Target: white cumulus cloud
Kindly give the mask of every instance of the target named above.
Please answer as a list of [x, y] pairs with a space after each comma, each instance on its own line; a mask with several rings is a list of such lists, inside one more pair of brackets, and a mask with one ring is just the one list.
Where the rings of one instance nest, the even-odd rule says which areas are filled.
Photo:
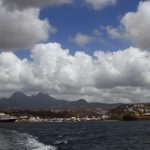
[[32, 8], [23, 10], [22, 11], [18, 10], [10, 11], [0, 3], [0, 49], [3, 50], [9, 50], [23, 48], [29, 48], [33, 47], [36, 43], [47, 40], [48, 37], [50, 32], [56, 32], [56, 30], [53, 26], [49, 24], [47, 20], [43, 20], [39, 19], [39, 16], [40, 10], [36, 8]]
[[39, 91], [48, 93], [56, 96], [57, 97], [71, 99], [81, 98], [85, 98], [91, 101], [112, 102], [137, 102], [148, 101], [150, 96], [148, 92], [150, 88], [150, 52], [141, 50], [137, 48], [131, 47], [127, 49], [114, 52], [109, 52], [95, 51], [94, 57], [91, 56], [83, 52], [77, 52], [73, 55], [70, 54], [69, 50], [62, 49], [61, 45], [57, 43], [49, 43], [45, 44], [39, 44], [34, 47], [31, 51], [31, 60], [21, 59], [11, 52], [4, 52], [0, 53], [0, 91], [1, 95], [8, 93], [12, 93], [16, 91], [29, 92], [37, 92]]
[[69, 40], [75, 43], [80, 46], [84, 46], [89, 43], [93, 41], [94, 41], [95, 37], [91, 35], [85, 34], [78, 32], [80, 33], [77, 33], [73, 38], [72, 36]]
[[137, 12], [130, 12], [126, 13], [124, 17], [122, 18], [121, 22], [124, 27], [129, 39], [138, 46], [142, 48], [149, 48], [150, 46], [150, 27], [149, 29], [150, 23], [150, 1], [146, 1], [144, 2], [140, 2], [139, 6], [138, 7]]
[[110, 5], [115, 5], [117, 1], [118, 0], [85, 0], [86, 3], [92, 6], [93, 9], [98, 10], [99, 10]]

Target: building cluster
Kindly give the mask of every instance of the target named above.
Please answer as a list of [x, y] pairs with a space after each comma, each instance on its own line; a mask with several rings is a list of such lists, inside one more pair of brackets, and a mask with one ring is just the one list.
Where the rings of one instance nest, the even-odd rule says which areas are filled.
[[24, 116], [26, 115], [15, 117], [17, 118], [17, 122], [72, 122], [87, 121], [91, 121], [102, 120], [106, 120], [108, 119], [108, 115], [104, 114], [99, 117], [92, 116], [92, 117], [87, 116], [85, 117], [78, 117], [80, 116], [76, 117], [60, 118], [41, 118], [37, 116]]
[[134, 119], [136, 120], [141, 119], [145, 120], [144, 119], [150, 120], [150, 104], [122, 104], [124, 105], [119, 105], [113, 108], [105, 110], [103, 109], [89, 109], [69, 110], [58, 110], [60, 109], [47, 110], [9, 110], [3, 113], [5, 113], [16, 117], [16, 121], [21, 122], [76, 122], [83, 121], [102, 120], [130, 120]]
[[140, 103], [142, 104], [124, 104], [117, 107], [113, 109], [109, 112], [109, 118], [114, 119], [125, 120], [123, 119], [127, 120], [125, 119], [133, 120], [131, 119], [142, 120], [150, 120], [150, 104], [144, 104]]

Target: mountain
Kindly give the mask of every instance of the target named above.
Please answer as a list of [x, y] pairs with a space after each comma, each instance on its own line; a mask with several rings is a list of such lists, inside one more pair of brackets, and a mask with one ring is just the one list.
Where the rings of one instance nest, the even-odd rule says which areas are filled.
[[83, 99], [80, 99], [76, 101], [68, 101], [57, 99], [48, 95], [48, 94], [39, 93], [36, 95], [28, 96], [20, 92], [16, 92], [9, 98], [1, 98], [0, 101], [0, 109], [45, 109], [56, 108], [73, 109], [89, 109], [96, 108], [107, 109], [112, 108], [118, 105], [119, 104], [105, 104], [96, 102], [94, 103], [90, 103]]

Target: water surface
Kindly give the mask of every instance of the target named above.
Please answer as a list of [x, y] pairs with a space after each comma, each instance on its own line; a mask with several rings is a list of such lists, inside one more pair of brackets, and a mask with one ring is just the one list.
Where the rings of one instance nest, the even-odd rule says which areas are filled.
[[143, 122], [145, 121], [135, 121], [131, 122], [123, 121], [124, 122], [118, 121], [117, 122], [113, 121], [112, 122], [104, 121], [106, 122], [99, 121], [95, 122], [79, 122], [49, 123], [0, 123], [0, 150], [150, 150], [150, 121]]

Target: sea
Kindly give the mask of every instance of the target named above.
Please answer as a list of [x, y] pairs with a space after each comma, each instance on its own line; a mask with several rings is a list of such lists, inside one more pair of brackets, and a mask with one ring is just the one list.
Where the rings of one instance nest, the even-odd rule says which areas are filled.
[[0, 150], [150, 150], [150, 121], [92, 121], [90, 122], [63, 122], [31, 123], [27, 122], [5, 123], [0, 123]]

